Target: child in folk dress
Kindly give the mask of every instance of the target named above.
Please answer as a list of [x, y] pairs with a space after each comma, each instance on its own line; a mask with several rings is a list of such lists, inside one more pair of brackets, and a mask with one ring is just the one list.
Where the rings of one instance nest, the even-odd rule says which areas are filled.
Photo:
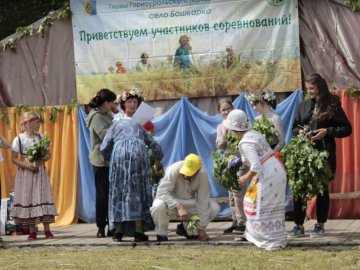
[[12, 144], [12, 161], [18, 168], [15, 179], [15, 186], [14, 207], [11, 213], [16, 225], [20, 224], [29, 226], [30, 230], [28, 240], [35, 240], [37, 237], [36, 225], [43, 222], [46, 239], [55, 237], [50, 230], [50, 223], [54, 222], [55, 218], [58, 214], [54, 206], [53, 197], [51, 188], [48, 176], [46, 172], [44, 163], [51, 158], [49, 151], [43, 159], [30, 164], [27, 153], [27, 149], [36, 142], [45, 137], [38, 132], [40, 127], [40, 118], [38, 114], [34, 112], [25, 112], [21, 119], [21, 127], [24, 132], [15, 137]]

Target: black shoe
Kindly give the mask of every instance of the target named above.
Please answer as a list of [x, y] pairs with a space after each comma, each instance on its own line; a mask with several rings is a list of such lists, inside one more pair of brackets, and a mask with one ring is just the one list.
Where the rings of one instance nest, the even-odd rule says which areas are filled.
[[114, 228], [113, 230], [108, 230], [107, 233], [107, 237], [111, 237], [114, 236], [115, 232]]
[[176, 234], [181, 236], [185, 236], [188, 240], [197, 240], [198, 238], [198, 236], [196, 235], [189, 235], [183, 225], [183, 223], [181, 223], [177, 225]]
[[98, 228], [98, 231], [96, 236], [97, 238], [101, 238], [105, 237], [105, 229], [103, 228]]
[[137, 242], [141, 242], [148, 241], [148, 236], [143, 233], [135, 232], [134, 237], [134, 241]]
[[113, 241], [117, 242], [121, 242], [122, 240], [122, 238], [123, 234], [119, 232], [115, 232], [112, 237]]
[[230, 234], [234, 231], [237, 226], [236, 224], [232, 224], [231, 227], [230, 227], [226, 229], [225, 229], [223, 233], [226, 234]]
[[233, 233], [242, 234], [245, 232], [246, 226], [242, 224], [238, 225], [236, 225], [233, 231]]
[[168, 241], [168, 237], [167, 236], [157, 235], [157, 241], [160, 242], [164, 241]]

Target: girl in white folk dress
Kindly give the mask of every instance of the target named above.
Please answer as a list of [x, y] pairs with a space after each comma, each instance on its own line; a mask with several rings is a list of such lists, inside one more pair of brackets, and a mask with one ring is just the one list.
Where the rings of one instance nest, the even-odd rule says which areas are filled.
[[32, 111], [23, 113], [21, 120], [21, 128], [23, 132], [14, 138], [12, 145], [12, 162], [18, 167], [15, 179], [15, 186], [14, 207], [10, 215], [14, 218], [15, 224], [29, 226], [30, 230], [28, 240], [35, 240], [37, 237], [36, 225], [43, 222], [46, 239], [55, 237], [50, 230], [50, 223], [54, 222], [55, 218], [58, 214], [54, 206], [53, 197], [49, 179], [45, 169], [44, 163], [49, 160], [51, 156], [49, 151], [42, 161], [32, 163], [28, 162], [27, 149], [34, 143], [45, 137], [38, 132], [40, 127], [40, 118], [38, 114]]

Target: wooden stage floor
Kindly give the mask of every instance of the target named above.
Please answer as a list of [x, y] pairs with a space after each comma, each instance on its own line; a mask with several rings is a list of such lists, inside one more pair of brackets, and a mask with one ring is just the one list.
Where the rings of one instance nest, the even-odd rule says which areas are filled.
[[[50, 239], [45, 239], [42, 230], [40, 226], [37, 240], [29, 241], [25, 235], [19, 236], [2, 236], [3, 240], [0, 244], [0, 248], [59, 247], [79, 247], [88, 248], [95, 247], [100, 248], [113, 247], [156, 246], [163, 245], [167, 246], [172, 245], [189, 245], [194, 246], [198, 245], [219, 246], [217, 245], [240, 246], [250, 246], [251, 244], [245, 241], [233, 241], [237, 234], [223, 234], [223, 230], [230, 226], [231, 222], [216, 221], [209, 224], [207, 231], [211, 239], [207, 242], [202, 242], [195, 240], [186, 240], [184, 237], [176, 235], [175, 231], [177, 222], [171, 222], [169, 228], [168, 242], [156, 242], [156, 235], [154, 231], [148, 232], [149, 238], [149, 242], [134, 243], [132, 238], [128, 237], [124, 237], [122, 242], [114, 242], [111, 237], [99, 238], [95, 237], [97, 229], [95, 224], [78, 224], [67, 226], [51, 228], [56, 238]], [[312, 231], [315, 221], [310, 220], [305, 222], [305, 233], [306, 237], [289, 240], [288, 245], [292, 247], [318, 248], [329, 247], [343, 248], [352, 247], [360, 247], [360, 220], [330, 220], [326, 223], [325, 228], [326, 236], [316, 239], [308, 237]], [[287, 231], [290, 231], [295, 224], [287, 220], [286, 225]]]

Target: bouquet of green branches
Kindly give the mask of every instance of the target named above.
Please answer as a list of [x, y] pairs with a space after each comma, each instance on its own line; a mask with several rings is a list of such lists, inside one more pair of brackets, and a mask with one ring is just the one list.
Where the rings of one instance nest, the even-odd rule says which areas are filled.
[[265, 117], [260, 117], [255, 120], [252, 126], [252, 130], [253, 129], [264, 135], [266, 139], [270, 146], [273, 146], [277, 144], [278, 143], [278, 139], [279, 133], [276, 129], [272, 122], [267, 118]]
[[195, 232], [197, 228], [197, 224], [200, 220], [199, 216], [195, 215], [192, 215], [187, 224], [187, 229], [193, 233]]
[[49, 141], [47, 136], [46, 135], [38, 141], [34, 143], [28, 148], [27, 149], [28, 159], [30, 163], [42, 161], [44, 160], [49, 150], [50, 146], [50, 141]]
[[323, 194], [323, 191], [327, 189], [330, 181], [333, 175], [328, 160], [328, 152], [324, 150], [320, 151], [315, 148], [315, 143], [307, 138], [303, 135], [299, 135], [292, 138], [290, 141], [281, 151], [282, 160], [286, 170], [289, 185], [291, 189], [294, 198], [302, 200], [305, 206], [306, 202], [318, 194]]
[[241, 191], [242, 187], [238, 182], [238, 177], [237, 173], [242, 165], [241, 159], [237, 157], [238, 151], [238, 145], [240, 141], [240, 137], [236, 136], [233, 132], [229, 131], [224, 137], [227, 143], [227, 148], [224, 150], [218, 150], [212, 153], [212, 156], [214, 160], [213, 169], [214, 167], [214, 172], [213, 177], [226, 189], [236, 191]]
[[232, 155], [226, 156], [224, 150], [219, 150], [216, 152], [212, 152], [212, 156], [214, 159], [214, 165], [213, 163], [214, 172], [213, 177], [226, 189], [236, 191], [241, 191], [241, 186], [238, 182], [238, 174], [237, 174], [239, 170], [242, 165], [241, 158], [237, 157], [238, 156]]

